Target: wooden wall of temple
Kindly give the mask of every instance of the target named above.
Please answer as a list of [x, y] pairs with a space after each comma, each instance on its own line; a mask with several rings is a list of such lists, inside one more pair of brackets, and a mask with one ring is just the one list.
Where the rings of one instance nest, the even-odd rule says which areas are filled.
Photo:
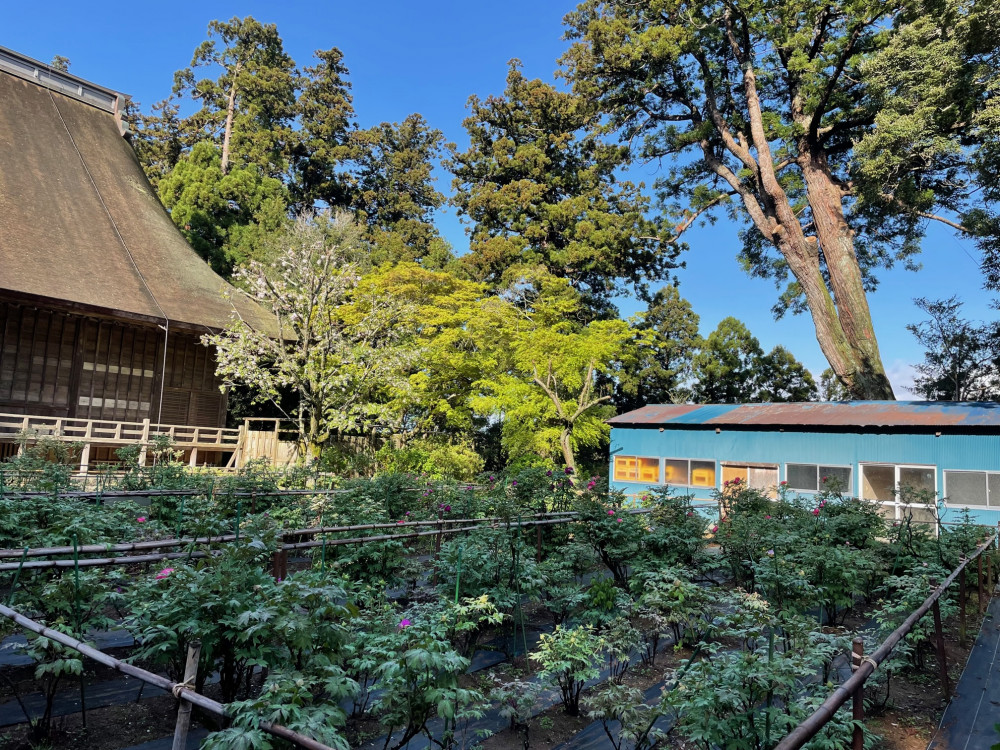
[[[214, 427], [225, 425], [226, 398], [215, 375], [215, 352], [201, 344], [197, 335], [171, 329], [169, 336], [158, 326], [84, 316], [0, 299], [0, 412], [116, 421], [139, 422], [147, 418], [156, 423]], [[162, 394], [162, 416], [158, 413]], [[166, 359], [163, 349], [166, 338]]]

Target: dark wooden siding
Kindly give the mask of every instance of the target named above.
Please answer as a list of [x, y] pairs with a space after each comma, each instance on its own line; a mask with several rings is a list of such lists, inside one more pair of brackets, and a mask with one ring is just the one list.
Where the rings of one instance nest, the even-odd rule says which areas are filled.
[[[171, 331], [167, 341], [165, 361], [163, 353], [165, 334], [162, 328], [80, 316], [0, 300], [0, 411], [115, 421], [141, 421], [146, 418], [163, 423], [204, 426], [224, 426], [226, 403], [215, 374], [215, 353], [202, 345], [196, 335]], [[162, 389], [162, 419], [157, 419]]]

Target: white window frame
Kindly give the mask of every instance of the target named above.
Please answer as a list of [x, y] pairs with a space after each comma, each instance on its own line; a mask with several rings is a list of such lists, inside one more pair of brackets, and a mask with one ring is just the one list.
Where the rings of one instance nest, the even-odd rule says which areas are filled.
[[[720, 461], [720, 482], [725, 468], [738, 469], [742, 468], [746, 470], [749, 478], [751, 469], [773, 469], [775, 472], [775, 482], [773, 487], [757, 488], [751, 486], [747, 479], [747, 488], [754, 489], [766, 493], [770, 496], [772, 492], [776, 493], [780, 484], [781, 478], [781, 464], [777, 462], [772, 464], [765, 462], [749, 462], [743, 463], [739, 461]], [[776, 498], [776, 494], [772, 498]]]
[[[988, 505], [989, 489], [989, 475], [1000, 475], [999, 471], [977, 470], [955, 470], [943, 469], [943, 497], [946, 507], [962, 509], [963, 508], [987, 510], [991, 510], [995, 511], [1000, 510], [1000, 502], [996, 505]], [[954, 473], [964, 473], [983, 474], [987, 475], [986, 487], [987, 495], [987, 504], [983, 505], [978, 505], [959, 503], [952, 503], [949, 498], [948, 485], [948, 475]]]
[[[917, 469], [924, 470], [929, 469], [933, 470], [934, 476], [933, 480], [935, 500], [939, 500], [937, 489], [938, 485], [938, 469], [937, 465], [879, 462], [859, 462], [858, 483], [858, 497], [861, 497], [864, 486], [864, 472], [866, 467], [894, 467], [894, 499], [890, 501], [870, 500], [884, 506], [891, 506], [894, 510], [894, 514], [891, 520], [900, 521], [900, 508], [913, 505], [900, 502], [898, 493], [900, 485], [899, 481], [901, 469]], [[934, 508], [935, 519], [937, 517], [937, 508]], [[936, 534], [938, 524], [934, 524], [934, 529]]]
[[[686, 458], [669, 456], [661, 458], [661, 475], [664, 479], [663, 483], [667, 486], [673, 487], [695, 489], [718, 489], [720, 473], [717, 459], [699, 458]], [[666, 481], [665, 466], [665, 461], [685, 461], [689, 464], [687, 473], [689, 484], [684, 484], [674, 483]], [[714, 484], [710, 486], [708, 485], [696, 485], [690, 483], [692, 474], [691, 464], [694, 462], [709, 463], [713, 465]]]
[[[856, 473], [853, 465], [823, 464], [807, 462], [786, 462], [783, 466], [783, 481], [787, 482], [788, 476], [788, 466], [813, 466], [816, 468], [817, 480], [817, 488], [821, 487], [822, 483], [822, 476], [820, 473], [820, 467], [847, 469], [850, 473], [850, 479], [847, 486], [843, 490], [846, 494], [856, 496], [860, 493], [855, 493]], [[823, 491], [822, 489], [812, 490], [807, 490], [795, 488], [789, 486], [788, 489], [793, 492], [799, 493], [818, 494]]]

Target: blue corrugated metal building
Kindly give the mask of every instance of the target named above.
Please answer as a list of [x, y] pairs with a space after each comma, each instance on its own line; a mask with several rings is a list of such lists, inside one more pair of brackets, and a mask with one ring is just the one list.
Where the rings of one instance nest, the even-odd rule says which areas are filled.
[[[897, 518], [907, 494], [899, 488], [923, 490], [937, 498], [943, 522], [957, 521], [956, 510], [969, 507], [977, 521], [993, 525], [1000, 521], [1000, 403], [912, 402], [827, 402], [724, 405], [650, 405], [611, 419], [611, 486], [634, 498], [654, 487], [666, 484], [705, 500], [725, 482], [738, 477], [753, 487], [772, 492], [783, 481], [788, 489], [806, 495], [835, 484], [845, 493], [881, 502], [887, 517]], [[914, 507], [914, 519], [933, 521], [933, 509]]]

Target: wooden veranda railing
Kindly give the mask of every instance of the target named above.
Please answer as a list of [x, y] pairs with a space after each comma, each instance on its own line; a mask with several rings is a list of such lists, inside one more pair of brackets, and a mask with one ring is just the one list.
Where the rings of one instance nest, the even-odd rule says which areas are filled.
[[84, 473], [88, 470], [91, 447], [120, 447], [136, 443], [142, 446], [139, 458], [140, 465], [145, 463], [147, 447], [158, 437], [168, 437], [173, 448], [190, 452], [190, 462], [196, 466], [198, 452], [236, 452], [243, 446], [245, 432], [243, 428], [206, 427], [152, 423], [148, 419], [141, 422], [126, 422], [18, 414], [0, 413], [0, 439], [10, 443], [19, 440], [34, 440], [45, 437], [63, 442], [82, 443], [80, 470]]
[[978, 560], [978, 599], [980, 614], [985, 610], [986, 596], [982, 560], [983, 553], [994, 546], [998, 538], [999, 527], [975, 551], [970, 557], [963, 559], [956, 568], [904, 622], [883, 641], [873, 653], [864, 656], [860, 639], [855, 639], [853, 653], [852, 676], [836, 688], [830, 696], [808, 717], [777, 744], [773, 750], [799, 750], [823, 728], [849, 699], [853, 699], [853, 718], [857, 721], [852, 738], [852, 750], [864, 750], [864, 730], [860, 723], [864, 718], [864, 685], [880, 664], [888, 658], [896, 646], [929, 611], [933, 613], [935, 629], [935, 642], [942, 689], [947, 699], [950, 695], [942, 627], [938, 600], [958, 578], [960, 583], [960, 628], [964, 638], [966, 612], [965, 579], [964, 572], [968, 564], [974, 560]]

